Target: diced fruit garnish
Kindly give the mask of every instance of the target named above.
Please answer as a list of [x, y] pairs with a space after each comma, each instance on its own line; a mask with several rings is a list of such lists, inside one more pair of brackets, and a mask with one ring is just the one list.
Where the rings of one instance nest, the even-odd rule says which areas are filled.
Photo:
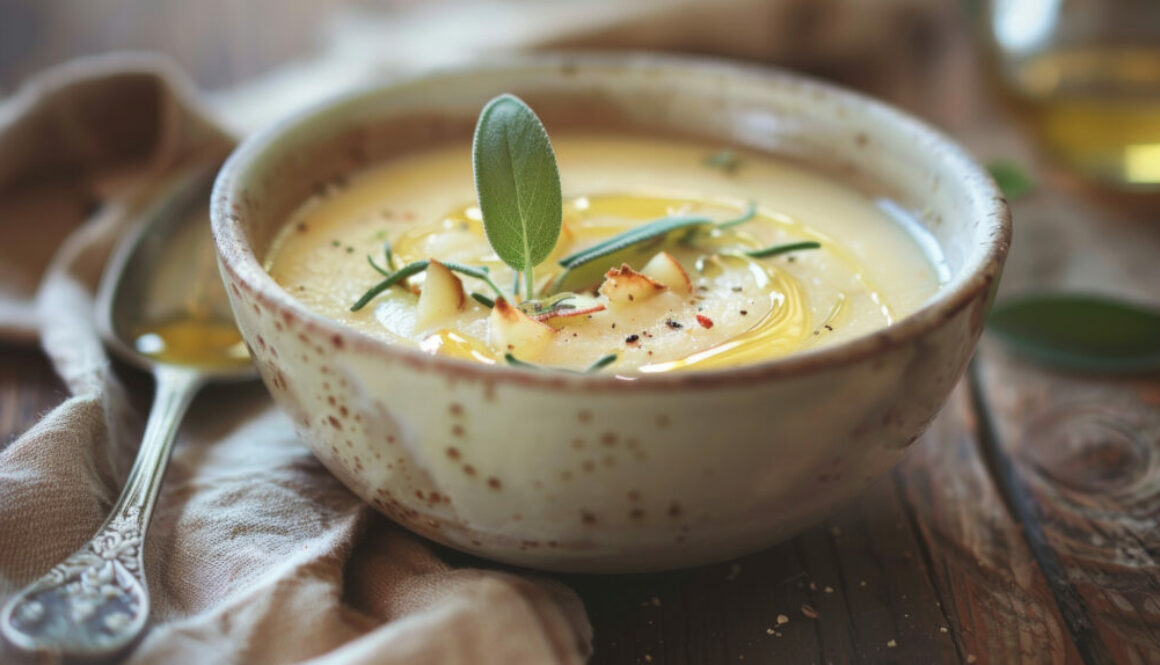
[[443, 264], [431, 258], [426, 272], [419, 298], [416, 313], [416, 325], [419, 330], [425, 329], [462, 310], [465, 303], [465, 296], [461, 280]]
[[605, 279], [599, 289], [599, 293], [607, 298], [612, 305], [626, 305], [649, 298], [665, 290], [665, 286], [634, 270], [627, 263], [618, 268], [610, 269], [605, 275]]
[[504, 352], [510, 352], [522, 358], [533, 356], [551, 340], [557, 331], [551, 327], [530, 317], [512, 305], [505, 298], [499, 297], [496, 301], [489, 317], [489, 342], [492, 347]]
[[651, 258], [641, 271], [643, 275], [671, 289], [675, 292], [684, 295], [692, 293], [692, 285], [687, 273], [680, 263], [669, 254], [665, 252], [659, 252]]

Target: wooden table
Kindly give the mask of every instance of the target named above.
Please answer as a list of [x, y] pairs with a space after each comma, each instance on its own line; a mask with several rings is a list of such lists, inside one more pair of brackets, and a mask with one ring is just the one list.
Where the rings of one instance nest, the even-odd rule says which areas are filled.
[[[961, 385], [937, 421], [899, 467], [826, 522], [784, 544], [733, 562], [669, 574], [607, 577], [561, 576], [585, 601], [597, 634], [594, 664], [850, 663], [1160, 663], [1160, 376], [1120, 379], [1057, 374], [1010, 357], [992, 342], [984, 341], [978, 363], [986, 398], [976, 406]], [[972, 41], [964, 23], [951, 11], [900, 23], [898, 43], [867, 62], [815, 63], [814, 71], [869, 90], [921, 115], [955, 135], [982, 158], [1013, 158], [1037, 173], [1038, 191], [1013, 205], [1017, 229], [1002, 293], [1044, 288], [1105, 291], [1160, 305], [1160, 198], [1125, 198], [1092, 190], [1046, 165], [995, 103], [981, 79]], [[0, 448], [66, 396], [47, 361], [35, 350], [0, 350]], [[54, 56], [41, 46], [31, 56], [0, 61], [0, 81]], [[270, 53], [264, 51], [229, 71], [251, 73]], [[186, 60], [206, 50], [186, 40], [175, 55]], [[73, 54], [73, 41], [59, 41], [56, 57]], [[979, 435], [981, 422], [995, 426], [994, 441]]]

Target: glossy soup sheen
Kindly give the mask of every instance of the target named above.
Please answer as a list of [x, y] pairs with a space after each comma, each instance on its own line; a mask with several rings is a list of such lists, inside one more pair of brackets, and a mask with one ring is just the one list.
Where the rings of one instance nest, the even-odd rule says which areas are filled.
[[[735, 219], [755, 203], [757, 216], [725, 232], [674, 233], [626, 257], [637, 271], [661, 250], [676, 258], [691, 279], [691, 293], [671, 288], [632, 304], [545, 322], [554, 330], [548, 343], [533, 348], [499, 348], [486, 306], [468, 297], [456, 315], [417, 326], [416, 307], [425, 275], [388, 290], [358, 312], [349, 308], [383, 277], [367, 262], [368, 255], [382, 266], [384, 242], [391, 242], [397, 265], [430, 258], [489, 268], [495, 282], [510, 293], [514, 275], [489, 248], [475, 201], [469, 143], [456, 144], [394, 159], [313, 196], [289, 220], [267, 256], [266, 268], [280, 285], [315, 312], [381, 340], [476, 362], [504, 363], [504, 352], [538, 364], [580, 369], [611, 353], [618, 359], [602, 371], [626, 375], [726, 367], [762, 361], [867, 334], [913, 312], [933, 295], [943, 277], [934, 243], [893, 204], [872, 199], [833, 178], [800, 165], [754, 153], [738, 152], [735, 159], [713, 161], [716, 147], [669, 139], [565, 133], [553, 136], [565, 199], [564, 226], [556, 252], [535, 271], [537, 289], [547, 289], [560, 272], [559, 258], [645, 222], [671, 214], [705, 214], [716, 220]], [[735, 255], [741, 251], [812, 239], [823, 247], [759, 259]], [[605, 261], [588, 267], [591, 279], [578, 288], [591, 294], [606, 270], [618, 266]], [[496, 296], [482, 281], [460, 275], [465, 291]]]

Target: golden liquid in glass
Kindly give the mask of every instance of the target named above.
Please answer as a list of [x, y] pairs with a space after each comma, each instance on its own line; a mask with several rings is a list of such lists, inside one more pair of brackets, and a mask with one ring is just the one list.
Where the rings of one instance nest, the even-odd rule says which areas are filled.
[[1090, 178], [1133, 189], [1160, 189], [1160, 47], [1106, 47], [1050, 51], [1025, 59], [1008, 72], [1007, 80], [1027, 121], [1057, 159], [1072, 170]]

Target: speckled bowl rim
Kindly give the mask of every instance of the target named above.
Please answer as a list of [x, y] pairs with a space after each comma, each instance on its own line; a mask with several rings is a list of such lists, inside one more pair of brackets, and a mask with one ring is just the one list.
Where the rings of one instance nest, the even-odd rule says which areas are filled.
[[[1010, 211], [995, 182], [961, 146], [926, 123], [871, 97], [814, 79], [770, 67], [744, 64], [716, 58], [633, 52], [599, 53], [541, 53], [495, 57], [471, 64], [435, 69], [342, 95], [299, 112], [245, 139], [229, 158], [216, 178], [211, 201], [211, 222], [221, 266], [251, 290], [262, 304], [290, 312], [303, 322], [307, 332], [341, 340], [352, 352], [373, 354], [424, 371], [438, 372], [458, 380], [475, 380], [537, 388], [589, 392], [620, 391], [662, 391], [690, 388], [725, 388], [836, 369], [922, 338], [996, 286], [1009, 247], [1012, 231]], [[758, 363], [729, 368], [627, 376], [611, 374], [574, 375], [474, 363], [389, 344], [312, 311], [279, 286], [262, 267], [231, 208], [242, 198], [245, 174], [267, 149], [293, 128], [341, 107], [379, 96], [383, 91], [476, 73], [514, 69], [600, 68], [611, 66], [640, 70], [686, 70], [710, 73], [798, 89], [798, 93], [837, 97], [856, 107], [879, 124], [893, 125], [910, 133], [932, 156], [960, 175], [973, 210], [963, 213], [963, 220], [978, 218], [988, 236], [981, 253], [961, 268], [960, 274], [916, 311], [890, 326], [851, 340]]]

